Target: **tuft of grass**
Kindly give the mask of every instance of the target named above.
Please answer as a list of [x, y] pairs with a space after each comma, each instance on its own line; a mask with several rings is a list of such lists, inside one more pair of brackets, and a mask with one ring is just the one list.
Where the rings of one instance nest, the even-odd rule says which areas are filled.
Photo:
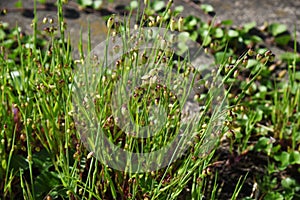
[[[181, 8], [174, 8], [172, 2], [148, 2], [144, 9], [140, 8], [142, 2], [138, 2], [138, 12], [143, 16], [135, 28], [141, 34], [147, 28], [155, 26], [161, 29], [180, 30], [182, 39], [190, 39], [201, 44], [198, 48], [215, 57], [216, 70], [213, 75], [222, 77], [218, 84], [226, 89], [219, 104], [228, 103], [226, 109], [228, 113], [219, 131], [219, 137], [208, 137], [213, 131], [216, 125], [215, 121], [225, 110], [211, 109], [210, 95], [215, 95], [213, 90], [203, 90], [197, 97], [203, 111], [195, 124], [188, 121], [187, 126], [195, 126], [197, 131], [195, 135], [187, 132], [180, 133], [177, 126], [180, 119], [177, 110], [180, 104], [172, 95], [160, 95], [171, 91], [165, 90], [154, 90], [150, 77], [154, 77], [153, 71], [148, 70], [148, 82], [133, 92], [144, 98], [140, 101], [133, 98], [127, 102], [128, 116], [135, 124], [150, 123], [149, 106], [156, 103], [167, 110], [170, 116], [164, 127], [157, 135], [143, 139], [128, 136], [120, 129], [111, 116], [115, 111], [111, 105], [124, 103], [123, 99], [112, 100], [114, 89], [118, 84], [118, 80], [128, 81], [131, 69], [136, 77], [140, 77], [142, 64], [152, 63], [150, 58], [155, 58], [155, 64], [166, 63], [165, 79], [172, 83], [174, 74], [178, 77], [182, 76], [183, 102], [195, 83], [200, 89], [212, 76], [197, 78], [197, 71], [190, 73], [188, 54], [182, 59], [166, 48], [161, 48], [162, 39], [154, 38], [154, 50], [143, 52], [124, 47], [124, 53], [112, 70], [106, 67], [101, 69], [98, 81], [92, 80], [84, 68], [90, 60], [89, 53], [96, 53], [91, 48], [89, 31], [87, 56], [80, 41], [79, 44], [80, 60], [74, 60], [71, 55], [73, 47], [66, 33], [67, 28], [63, 16], [63, 1], [57, 0], [57, 28], [51, 23], [46, 23], [47, 28], [42, 33], [50, 38], [46, 40], [38, 33], [36, 1], [34, 7], [33, 35], [24, 35], [19, 27], [10, 29], [7, 23], [1, 23], [0, 30], [0, 125], [1, 129], [0, 136], [0, 197], [14, 199], [219, 199], [262, 198], [269, 199], [298, 198], [300, 188], [298, 180], [300, 159], [299, 146], [300, 142], [299, 97], [299, 60], [296, 40], [294, 44], [294, 52], [282, 56], [283, 60], [277, 60], [269, 50], [259, 46], [264, 39], [251, 34], [255, 27], [255, 23], [246, 24], [242, 29], [236, 30], [230, 27], [230, 21], [225, 21], [218, 25], [206, 23], [194, 16], [179, 17]], [[93, 145], [98, 138], [99, 128], [103, 128], [107, 137], [117, 146], [131, 152], [145, 153], [160, 149], [178, 134], [186, 134], [194, 138], [187, 151], [175, 161], [169, 163], [163, 168], [143, 173], [132, 173], [115, 169], [96, 159], [98, 153], [105, 149], [89, 148], [81, 131], [86, 131], [84, 127], [76, 126], [77, 113], [74, 107], [74, 91], [75, 87], [89, 90], [94, 87], [99, 94], [95, 94], [96, 101], [88, 105], [98, 108], [94, 118], [100, 119], [91, 135]], [[132, 8], [128, 17], [122, 21], [115, 16], [110, 16], [114, 21], [109, 24], [108, 38], [105, 47], [109, 46], [110, 39], [116, 35], [122, 38], [122, 44], [128, 44], [128, 35], [134, 28], [130, 20], [135, 12]], [[276, 36], [278, 45], [285, 45], [287, 37], [282, 39], [280, 34], [285, 31], [284, 26], [276, 24], [268, 27], [269, 34]], [[95, 121], [89, 117], [89, 109], [83, 105], [78, 108], [89, 128]], [[90, 84], [82, 85], [76, 81], [78, 69], [82, 69], [81, 75], [85, 75]], [[111, 52], [105, 51], [104, 57], [100, 57], [100, 64], [108, 64]], [[156, 96], [163, 97], [157, 102], [152, 98]], [[175, 156], [180, 149], [176, 148], [171, 156]], [[209, 144], [206, 152], [205, 144]], [[181, 51], [187, 48], [183, 45]]]

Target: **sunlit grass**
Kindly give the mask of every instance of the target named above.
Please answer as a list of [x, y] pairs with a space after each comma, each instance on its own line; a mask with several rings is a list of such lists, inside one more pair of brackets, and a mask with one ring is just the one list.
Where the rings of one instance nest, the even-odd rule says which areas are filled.
[[[198, 46], [201, 51], [214, 54], [217, 62], [214, 70], [210, 69], [208, 74], [188, 64], [191, 60], [188, 54], [180, 58], [169, 49], [162, 47], [165, 41], [158, 37], [153, 39], [154, 49], [146, 51], [140, 51], [126, 47], [115, 51], [126, 52], [108, 67], [100, 68], [109, 63], [110, 53], [103, 48], [104, 56], [91, 47], [90, 32], [88, 50], [84, 51], [81, 37], [79, 44], [80, 59], [76, 60], [72, 59], [72, 50], [77, 47], [72, 46], [67, 35], [67, 24], [64, 24], [62, 2], [57, 0], [58, 27], [53, 27], [52, 23], [45, 24], [53, 29], [46, 29], [44, 33], [49, 37], [48, 42], [39, 38], [36, 14], [33, 23], [34, 35], [24, 35], [19, 28], [9, 29], [5, 22], [0, 26], [6, 34], [0, 45], [0, 100], [0, 142], [0, 181], [0, 198], [23, 199], [199, 199], [222, 199], [222, 194], [227, 193], [231, 199], [238, 199], [245, 185], [252, 184], [251, 199], [262, 197], [269, 199], [297, 196], [300, 187], [294, 174], [299, 174], [297, 167], [300, 163], [299, 143], [300, 111], [299, 66], [295, 41], [293, 58], [278, 65], [274, 61], [274, 55], [266, 49], [254, 47], [240, 55], [234, 55], [229, 42], [219, 44], [212, 41], [212, 45]], [[98, 156], [102, 146], [97, 148], [100, 128], [104, 130], [105, 135], [113, 144], [130, 152], [146, 153], [160, 149], [179, 135], [187, 135], [192, 138], [183, 155], [161, 168], [143, 173], [130, 173], [130, 164], [125, 172], [102, 163]], [[122, 45], [128, 44], [128, 34], [135, 29], [142, 33], [149, 25], [168, 30], [179, 30], [183, 32], [182, 36], [192, 38], [188, 21], [183, 22], [176, 12], [172, 13], [167, 9], [157, 17], [151, 16], [150, 2], [145, 9], [139, 11], [142, 15], [147, 14], [136, 26], [128, 24], [133, 11], [122, 21], [116, 23], [117, 17], [112, 15], [113, 22], [108, 22], [107, 46], [112, 37], [123, 38]], [[126, 127], [128, 124], [117, 123], [114, 116], [124, 116], [113, 108], [123, 105], [134, 125], [156, 125], [150, 113], [153, 107], [158, 108], [157, 113], [167, 112], [167, 119], [157, 133], [153, 135], [151, 127], [144, 132], [154, 137], [137, 138], [120, 128], [120, 124]], [[226, 177], [222, 177], [225, 171], [243, 162], [254, 154], [266, 156], [268, 165], [259, 166], [266, 174], [260, 179], [250, 166], [244, 167], [245, 173], [239, 174], [232, 191], [223, 191]], [[201, 93], [191, 96], [201, 107], [200, 111], [196, 111], [197, 122], [185, 120], [187, 128], [182, 132], [178, 128], [183, 117], [182, 111], [195, 84]], [[74, 108], [74, 88], [87, 92], [96, 89], [91, 96], [93, 100]], [[130, 99], [113, 99], [114, 95], [122, 93], [122, 88], [129, 80], [134, 87], [134, 91]], [[98, 55], [95, 66], [101, 69], [93, 80], [91, 72], [85, 70], [88, 64], [93, 64], [93, 54]], [[212, 40], [217, 31], [213, 24], [207, 25], [201, 22], [208, 32], [204, 37]], [[165, 74], [143, 69], [148, 63], [157, 69], [163, 64]], [[168, 88], [155, 82], [159, 74], [163, 74]], [[213, 86], [223, 88], [219, 100]], [[81, 75], [86, 78], [83, 85], [77, 81]], [[226, 159], [221, 156], [222, 150], [229, 150]], [[218, 85], [210, 85], [214, 77], [221, 77], [216, 81]], [[286, 69], [274, 70], [274, 66], [279, 67], [286, 64]], [[140, 81], [130, 79], [131, 76], [140, 77]], [[96, 111], [92, 117], [90, 112], [91, 106]], [[158, 163], [163, 161], [163, 157], [156, 157]], [[175, 148], [172, 157], [181, 150]], [[84, 100], [84, 96], [78, 96], [77, 101]], [[224, 40], [232, 40], [229, 36], [224, 35]], [[76, 125], [76, 119], [85, 123]], [[165, 7], [172, 8], [170, 1]], [[192, 133], [188, 131], [193, 128], [197, 131]], [[176, 77], [182, 82], [176, 84]], [[137, 129], [137, 135], [143, 130]]]

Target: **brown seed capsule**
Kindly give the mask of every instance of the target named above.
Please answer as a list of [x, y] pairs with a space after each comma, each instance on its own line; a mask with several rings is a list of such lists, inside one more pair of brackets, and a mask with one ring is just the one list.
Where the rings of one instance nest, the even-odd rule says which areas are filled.
[[245, 57], [242, 62], [243, 66], [245, 66], [245, 68], [248, 64], [248, 59], [249, 58]]
[[21, 134], [20, 137], [21, 140], [24, 141], [26, 140], [26, 135], [25, 134]]
[[232, 64], [233, 58], [234, 57], [230, 56], [228, 58], [228, 63], [231, 64]]
[[225, 66], [225, 73], [227, 73], [235, 66], [231, 65], [227, 65], [229, 66]]
[[272, 51], [271, 50], [267, 50], [269, 51], [266, 51], [264, 55], [266, 56], [264, 57], [267, 57], [271, 55], [272, 55]]
[[286, 75], [287, 71], [285, 70], [281, 70], [283, 71], [279, 72], [278, 77], [281, 78], [282, 78]]

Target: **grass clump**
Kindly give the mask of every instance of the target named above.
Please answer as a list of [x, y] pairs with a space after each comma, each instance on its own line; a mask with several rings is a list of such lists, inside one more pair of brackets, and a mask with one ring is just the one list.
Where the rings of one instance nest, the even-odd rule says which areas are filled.
[[[299, 67], [296, 41], [293, 52], [283, 55], [284, 60], [277, 60], [272, 52], [260, 45], [265, 36], [252, 34], [255, 28], [255, 23], [247, 24], [241, 29], [232, 29], [228, 20], [218, 24], [203, 22], [195, 16], [180, 17], [181, 7], [175, 8], [171, 1], [167, 3], [148, 2], [143, 9], [140, 2], [129, 11], [129, 17], [122, 21], [113, 15], [108, 21], [108, 39], [86, 55], [81, 49], [79, 60], [72, 59], [70, 40], [65, 37], [66, 25], [63, 18], [62, 1], [57, 1], [58, 26], [54, 27], [50, 21], [45, 19], [47, 40], [38, 33], [35, 17], [33, 35], [25, 35], [19, 28], [9, 29], [7, 24], [1, 23], [0, 84], [1, 88], [0, 121], [0, 156], [1, 160], [0, 175], [0, 197], [16, 199], [201, 199], [245, 198], [286, 199], [298, 198], [299, 190], [298, 169], [300, 164], [299, 143]], [[103, 134], [117, 147], [136, 153], [146, 153], [161, 149], [172, 141], [185, 142], [183, 135], [192, 138], [186, 147], [186, 151], [173, 162], [165, 162], [162, 157], [154, 157], [160, 163], [167, 163], [163, 167], [139, 174], [130, 163], [125, 170], [117, 170], [98, 158], [105, 149], [97, 148], [100, 128], [104, 130]], [[178, 38], [183, 41], [196, 41], [201, 44], [194, 49], [206, 51], [196, 56], [211, 56], [215, 62], [204, 69], [198, 68], [191, 56], [193, 52], [185, 43], [173, 42], [172, 33], [179, 31]], [[283, 26], [272, 25], [262, 33], [276, 37], [278, 45], [287, 45], [286, 41], [279, 40], [280, 34], [286, 34]], [[135, 27], [129, 26], [130, 19], [135, 11], [138, 20]], [[185, 109], [195, 114], [197, 122], [183, 115]], [[111, 159], [114, 152], [104, 154], [104, 161]], [[170, 155], [174, 156], [181, 149], [173, 148]], [[190, 101], [197, 102], [191, 107], [183, 107]], [[121, 120], [125, 118], [132, 119], [132, 125]], [[155, 112], [160, 120], [152, 117], [153, 107]], [[149, 30], [158, 30], [149, 38]], [[119, 42], [110, 49], [114, 38]], [[144, 48], [142, 44], [152, 44], [151, 48]], [[214, 120], [224, 116], [219, 124]], [[127, 87], [131, 87], [132, 94], [127, 93]], [[135, 138], [142, 133], [147, 137]], [[147, 128], [137, 130], [136, 125]], [[126, 131], [136, 130], [135, 135]], [[119, 51], [123, 55], [115, 58]], [[212, 90], [221, 86], [222, 90]], [[151, 129], [159, 126], [163, 129]], [[159, 29], [149, 29], [154, 26]], [[118, 95], [123, 98], [113, 98]]]

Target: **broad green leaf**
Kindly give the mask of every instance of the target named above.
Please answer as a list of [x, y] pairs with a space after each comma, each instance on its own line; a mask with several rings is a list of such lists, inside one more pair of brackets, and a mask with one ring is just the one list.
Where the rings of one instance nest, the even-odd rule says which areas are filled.
[[251, 35], [251, 40], [254, 42], [261, 42], [262, 40], [262, 38], [258, 36], [254, 35], [252, 37]]
[[255, 22], [251, 22], [244, 25], [244, 31], [247, 33], [256, 26], [256, 22], [254, 21]]
[[130, 2], [130, 8], [134, 9], [138, 7], [138, 1], [134, 1], [136, 0]]
[[2, 39], [3, 41], [6, 35], [4, 31], [5, 30], [0, 29], [0, 42]]
[[82, 0], [81, 2], [83, 6], [91, 6], [93, 3], [93, 1], [91, 0]]
[[291, 189], [291, 188], [295, 187], [296, 183], [297, 182], [293, 179], [289, 177], [286, 178], [281, 181], [281, 185], [285, 188], [287, 189]]
[[233, 21], [231, 20], [225, 20], [221, 22], [223, 25], [231, 26], [233, 23]]
[[187, 16], [189, 17], [185, 18], [185, 23], [184, 24], [190, 29], [197, 25], [200, 20], [199, 18], [192, 16]]
[[249, 59], [247, 64], [246, 68], [251, 68], [258, 65], [259, 63], [260, 62], [255, 59]]
[[276, 192], [271, 192], [267, 194], [264, 198], [264, 200], [276, 200], [274, 199], [279, 200], [284, 200], [284, 198], [280, 193]]
[[228, 32], [228, 36], [231, 38], [234, 38], [239, 36], [239, 32], [235, 30], [230, 29]]
[[208, 4], [203, 4], [202, 3], [201, 8], [205, 13], [209, 13], [214, 11], [214, 10], [213, 6], [212, 6]]
[[188, 37], [191, 35], [187, 32], [180, 32], [178, 35], [178, 40], [182, 42], [187, 41], [191, 38]]
[[196, 41], [198, 37], [198, 33], [195, 31], [193, 31], [190, 36], [190, 39], [194, 41]]
[[257, 50], [257, 53], [262, 54], [263, 54], [269, 50], [266, 48], [261, 48]]
[[254, 148], [256, 151], [261, 151], [267, 148], [270, 143], [270, 139], [265, 137], [261, 137], [261, 139], [260, 137]]
[[153, 9], [156, 11], [158, 11], [162, 10], [165, 6], [165, 2], [163, 1], [156, 1], [154, 2], [153, 3]]
[[15, 4], [15, 7], [20, 8], [22, 8], [23, 4], [22, 5], [22, 0], [18, 0]]
[[289, 164], [290, 154], [284, 151], [282, 152], [280, 153], [282, 154], [276, 155], [275, 154], [274, 159], [279, 162], [281, 162], [281, 167], [280, 165], [279, 169], [284, 170], [290, 163]]
[[279, 36], [275, 38], [275, 42], [279, 45], [280, 45], [284, 46], [288, 44], [291, 39], [291, 36], [289, 35], [281, 35], [283, 36]]
[[100, 9], [101, 5], [102, 7], [103, 1], [101, 0], [96, 0], [95, 2], [94, 0], [93, 8], [96, 9]]
[[276, 36], [280, 34], [285, 32], [286, 30], [287, 32], [287, 26], [283, 24], [275, 23], [271, 24], [268, 28], [269, 32], [274, 36]]
[[294, 151], [290, 153], [290, 157], [289, 160], [290, 164], [300, 164], [300, 155], [299, 151]]
[[207, 46], [211, 43], [212, 39], [209, 35], [205, 37], [203, 41], [203, 46]]
[[224, 36], [224, 32], [221, 28], [217, 28], [215, 31], [215, 37], [218, 38], [222, 38]]
[[184, 10], [184, 6], [180, 5], [181, 6], [176, 6], [174, 10], [176, 12], [180, 13]]

